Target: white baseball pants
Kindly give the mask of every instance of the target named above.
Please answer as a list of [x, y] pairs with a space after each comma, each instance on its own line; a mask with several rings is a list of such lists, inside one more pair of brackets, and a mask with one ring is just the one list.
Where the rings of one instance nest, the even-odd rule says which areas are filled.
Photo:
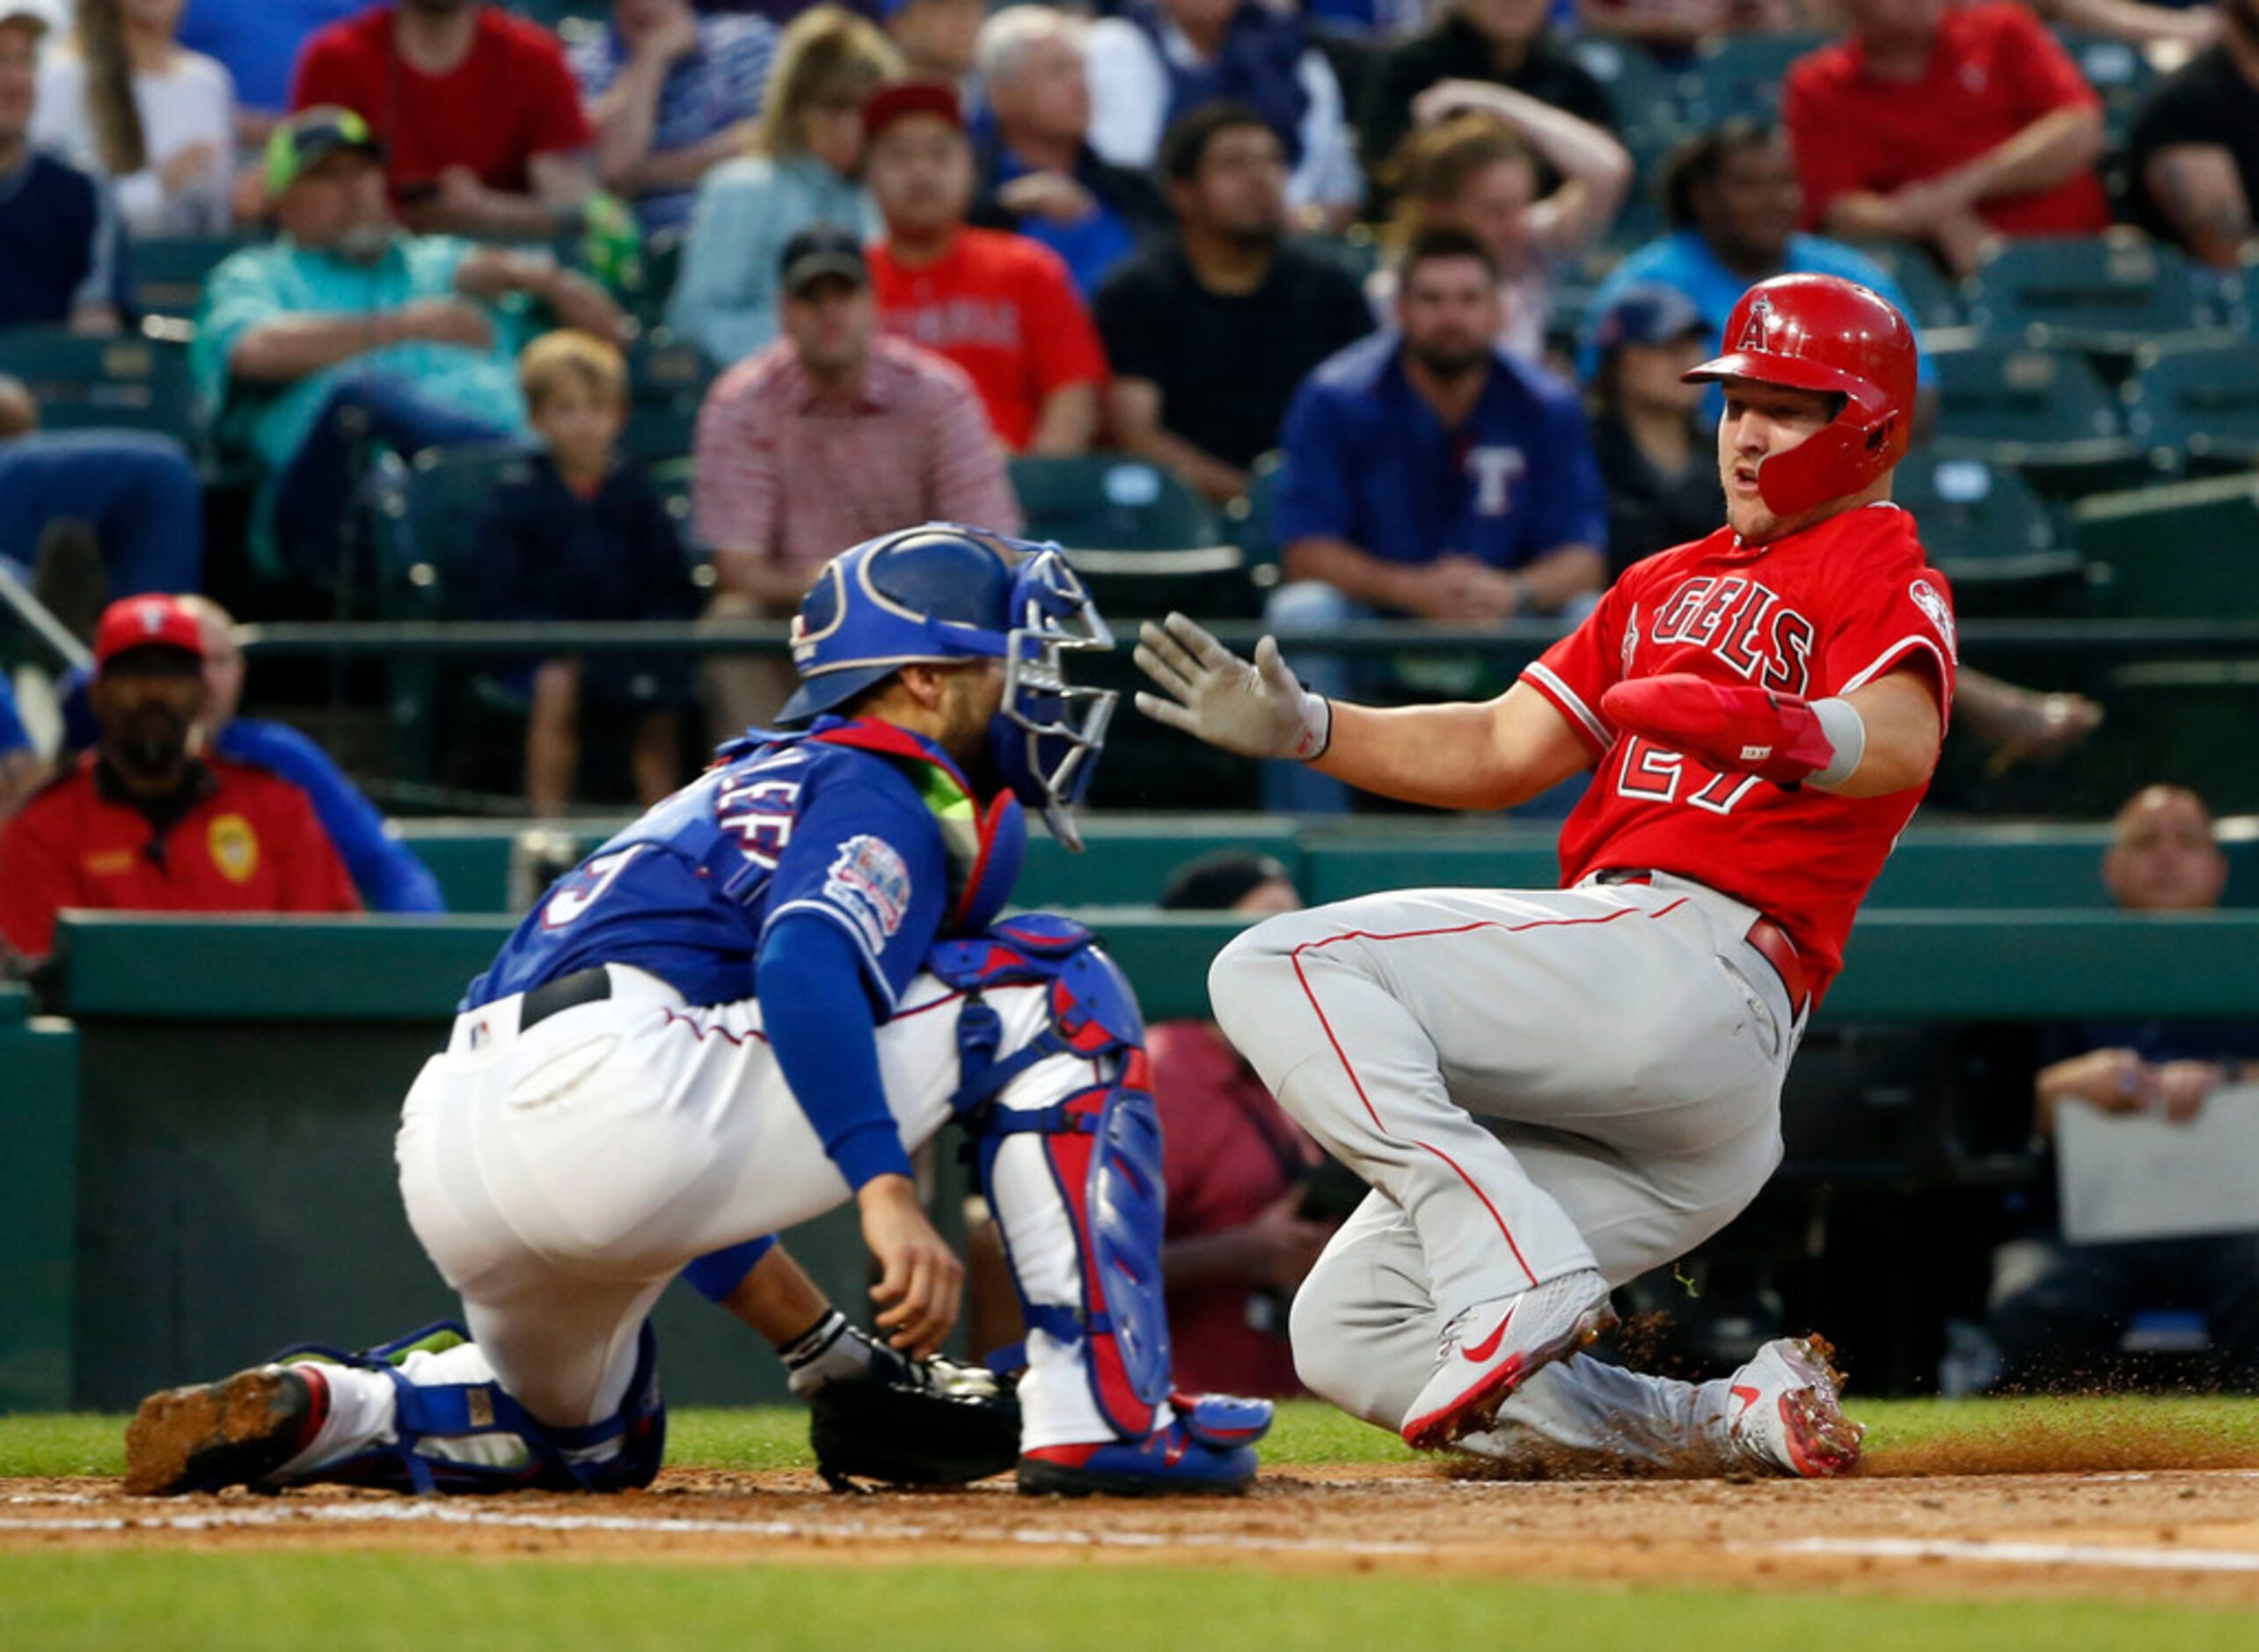
[[[457, 1018], [449, 1049], [429, 1060], [407, 1097], [395, 1151], [411, 1227], [464, 1305], [474, 1345], [495, 1379], [541, 1421], [558, 1427], [591, 1426], [617, 1414], [632, 1375], [640, 1326], [678, 1268], [699, 1255], [805, 1222], [851, 1196], [768, 1051], [756, 1001], [698, 1008], [649, 973], [611, 964], [610, 998], [564, 1010], [521, 1032], [516, 995]], [[877, 1036], [882, 1078], [904, 1145], [913, 1151], [947, 1122], [960, 1073], [955, 1027], [962, 995], [921, 974]], [[1039, 1301], [1079, 1298], [1078, 1252], [1035, 1135], [1010, 1138], [998, 1150], [994, 1201], [1025, 1290]], [[1078, 1348], [1034, 1333], [1021, 1389], [1025, 1448], [1113, 1438], [1091, 1396]], [[1043, 1108], [1100, 1079], [1092, 1061], [1058, 1054], [1028, 1067], [998, 1098], [1005, 1109]], [[996, 989], [983, 995], [1002, 1020], [1004, 1054], [1022, 1047], [1049, 1022], [1041, 985]], [[368, 1442], [325, 1439], [320, 1458], [334, 1462]], [[477, 1371], [442, 1365], [433, 1380], [477, 1380]]]
[[[1553, 892], [1408, 891], [1363, 898], [1268, 920], [1235, 940], [1216, 961], [1209, 983], [1217, 1019], [1289, 1113], [1376, 1190], [1330, 1244], [1297, 1297], [1290, 1327], [1298, 1368], [1307, 1385], [1350, 1412], [1393, 1429], [1435, 1366], [1443, 1324], [1468, 1307], [1585, 1268], [1618, 1284], [1693, 1249], [1747, 1205], [1780, 1161], [1779, 1091], [1801, 1027], [1775, 971], [1744, 939], [1757, 910], [1690, 881], [1658, 874], [1653, 884], [1594, 885]], [[1671, 1432], [1684, 1428], [1686, 1387], [1609, 1371], [1596, 1406], [1619, 1436], [1639, 1433], [1636, 1419], [1612, 1415], [1628, 1403]], [[1561, 1382], [1532, 1383], [1529, 1401]]]

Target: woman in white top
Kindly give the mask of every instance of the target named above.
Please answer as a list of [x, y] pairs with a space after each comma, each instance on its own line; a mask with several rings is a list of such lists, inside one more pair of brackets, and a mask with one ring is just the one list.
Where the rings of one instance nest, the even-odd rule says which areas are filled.
[[[1388, 176], [1397, 202], [1384, 236], [1398, 250], [1428, 227], [1447, 224], [1468, 230], [1490, 245], [1500, 261], [1506, 320], [1497, 343], [1509, 353], [1532, 362], [1542, 360], [1553, 274], [1606, 233], [1634, 179], [1634, 162], [1623, 145], [1604, 129], [1510, 88], [1486, 83], [1445, 79], [1414, 100], [1415, 126], [1393, 157]], [[1396, 281], [1393, 267], [1384, 267], [1369, 278], [1366, 290], [1385, 325], [1393, 318]], [[1549, 193], [1542, 193], [1542, 167], [1549, 166], [1561, 181]]]
[[186, 0], [79, 0], [77, 33], [68, 46], [46, 53], [40, 69], [32, 141], [111, 180], [117, 209], [131, 235], [145, 238], [220, 235], [230, 228], [235, 169], [233, 80], [219, 62], [179, 46], [176, 36]]

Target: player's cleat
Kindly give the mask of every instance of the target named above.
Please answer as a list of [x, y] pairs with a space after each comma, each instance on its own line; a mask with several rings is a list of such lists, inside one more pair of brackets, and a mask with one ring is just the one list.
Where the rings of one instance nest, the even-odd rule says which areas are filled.
[[1844, 1378], [1831, 1363], [1832, 1348], [1818, 1335], [1767, 1341], [1735, 1376], [1731, 1388], [1735, 1410], [1729, 1422], [1730, 1437], [1742, 1455], [1751, 1463], [1776, 1472], [1803, 1478], [1831, 1477], [1853, 1473], [1859, 1463], [1865, 1427], [1846, 1415], [1840, 1403]]
[[1401, 1435], [1415, 1449], [1437, 1450], [1489, 1426], [1500, 1406], [1535, 1370], [1586, 1348], [1617, 1323], [1604, 1277], [1596, 1270], [1585, 1269], [1556, 1278], [1514, 1296], [1479, 1304], [1458, 1315], [1444, 1329], [1442, 1361], [1406, 1414]]
[[1193, 1393], [1173, 1390], [1170, 1398], [1172, 1407], [1189, 1435], [1201, 1444], [1221, 1450], [1256, 1444], [1268, 1434], [1276, 1417], [1272, 1400], [1223, 1394]]
[[329, 1412], [327, 1383], [309, 1367], [270, 1364], [239, 1372], [221, 1381], [167, 1390], [144, 1399], [127, 1429], [125, 1490], [131, 1495], [174, 1495], [257, 1484], [311, 1444]]
[[1018, 1467], [1018, 1490], [1025, 1495], [1137, 1496], [1237, 1494], [1254, 1480], [1258, 1465], [1256, 1452], [1249, 1446], [1217, 1447], [1202, 1443], [1174, 1421], [1140, 1442], [1124, 1441], [1039, 1448], [1021, 1455]]

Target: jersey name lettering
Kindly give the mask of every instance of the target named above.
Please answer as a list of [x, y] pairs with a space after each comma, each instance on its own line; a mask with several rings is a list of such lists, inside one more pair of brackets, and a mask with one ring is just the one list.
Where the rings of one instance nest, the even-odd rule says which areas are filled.
[[1744, 678], [1775, 691], [1803, 694], [1809, 687], [1810, 658], [1817, 631], [1807, 618], [1781, 603], [1779, 595], [1761, 582], [1739, 575], [1692, 577], [1683, 581], [1657, 607], [1649, 639], [1661, 647], [1700, 647], [1710, 651]]
[[[714, 805], [717, 826], [735, 838], [748, 860], [765, 870], [774, 870], [780, 854], [790, 841], [798, 807], [801, 782], [775, 778], [765, 771], [789, 765], [786, 762], [765, 763], [717, 792]], [[779, 755], [797, 763], [797, 751]]]

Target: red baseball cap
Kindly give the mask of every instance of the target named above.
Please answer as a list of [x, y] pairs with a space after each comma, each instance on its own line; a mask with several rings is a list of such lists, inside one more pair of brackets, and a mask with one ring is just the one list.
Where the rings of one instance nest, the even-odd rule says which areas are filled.
[[871, 95], [863, 106], [862, 125], [866, 142], [874, 139], [885, 128], [898, 120], [914, 114], [934, 114], [961, 131], [965, 125], [957, 91], [947, 84], [931, 82], [907, 82], [884, 86]]
[[121, 599], [109, 605], [101, 617], [95, 634], [94, 653], [98, 669], [126, 652], [146, 647], [164, 647], [181, 650], [201, 661], [205, 654], [201, 626], [194, 617], [170, 595], [145, 595]]

